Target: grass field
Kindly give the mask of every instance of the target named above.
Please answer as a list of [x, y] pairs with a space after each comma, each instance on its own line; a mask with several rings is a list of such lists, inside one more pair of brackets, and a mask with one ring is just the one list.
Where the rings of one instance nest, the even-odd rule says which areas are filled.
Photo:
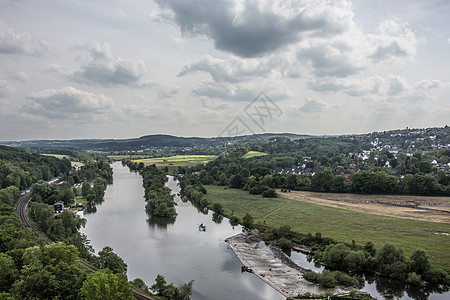
[[107, 157], [113, 160], [120, 160], [118, 161], [125, 159], [130, 159], [134, 160], [139, 159], [150, 158], [151, 156], [147, 154], [135, 154], [133, 155], [108, 155]]
[[52, 156], [61, 159], [66, 158], [70, 160], [71, 160], [71, 165], [72, 167], [76, 165], [79, 167], [85, 166], [84, 165], [84, 163], [82, 162], [73, 161], [74, 158], [70, 156], [66, 155], [54, 154], [41, 154], [47, 156]]
[[250, 158], [259, 156], [263, 156], [268, 155], [267, 153], [255, 151], [249, 151], [249, 152], [243, 155], [242, 157], [245, 158]]
[[209, 155], [179, 155], [175, 156], [156, 158], [146, 158], [134, 159], [131, 161], [139, 163], [142, 162], [146, 165], [150, 165], [154, 164], [158, 167], [168, 167], [170, 172], [177, 169], [179, 166], [186, 167], [190, 167], [201, 164], [205, 164], [210, 161], [214, 160], [217, 156]]
[[71, 161], [71, 165], [73, 168], [76, 164], [78, 167], [81, 167], [85, 165], [83, 162], [79, 162]]
[[[350, 194], [324, 193], [301, 191], [293, 191], [286, 193], [279, 193], [284, 197], [294, 200], [305, 201], [311, 203], [368, 213], [394, 217], [450, 224], [450, 197], [389, 195], [370, 195]], [[413, 203], [417, 207], [406, 206]]]
[[207, 199], [212, 202], [217, 202], [223, 205], [227, 214], [234, 214], [241, 219], [248, 211], [254, 218], [256, 224], [263, 224], [274, 227], [278, 227], [282, 225], [288, 225], [295, 231], [302, 233], [312, 233], [321, 232], [323, 236], [330, 237], [337, 241], [350, 242], [354, 239], [357, 244], [363, 244], [368, 241], [372, 241], [378, 248], [388, 242], [401, 247], [408, 257], [415, 248], [424, 248], [429, 254], [433, 264], [443, 267], [446, 271], [450, 271], [450, 224], [430, 222], [385, 216], [321, 205], [308, 202], [281, 197], [275, 198], [264, 198], [259, 195], [253, 195], [241, 190], [208, 185]]

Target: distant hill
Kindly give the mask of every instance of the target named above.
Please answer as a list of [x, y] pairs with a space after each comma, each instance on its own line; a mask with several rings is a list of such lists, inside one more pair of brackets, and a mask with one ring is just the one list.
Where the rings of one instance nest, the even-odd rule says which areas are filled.
[[6, 142], [0, 142], [0, 145], [19, 147], [38, 147], [45, 148], [49, 147], [81, 149], [86, 151], [109, 152], [125, 152], [130, 151], [134, 152], [139, 151], [171, 150], [207, 148], [217, 148], [225, 146], [229, 146], [241, 142], [250, 142], [267, 141], [287, 139], [292, 140], [326, 138], [343, 138], [371, 142], [378, 141], [383, 144], [391, 144], [411, 143], [411, 141], [424, 140], [428, 141], [429, 145], [435, 144], [448, 145], [449, 141], [448, 129], [446, 125], [445, 127], [414, 129], [410, 128], [364, 134], [325, 136], [318, 136], [301, 134], [285, 133], [266, 133], [232, 137], [215, 137], [211, 138], [191, 137], [183, 137], [161, 134], [148, 135], [137, 138], [121, 139], [88, 139], [66, 140], [38, 140]]
[[268, 140], [279, 137], [294, 139], [302, 139], [314, 137], [309, 135], [302, 135], [287, 133], [264, 133], [244, 136], [230, 137], [216, 137], [212, 138], [190, 137], [180, 137], [169, 135], [158, 134], [154, 135], [148, 135], [137, 138], [123, 139], [88, 139], [66, 140], [36, 140], [24, 141], [0, 142], [1, 145], [20, 147], [43, 147], [72, 148], [90, 151], [108, 152], [119, 151], [143, 151], [161, 148], [192, 148], [197, 147], [202, 148], [219, 147], [223, 145], [227, 145], [238, 142], [247, 141]]

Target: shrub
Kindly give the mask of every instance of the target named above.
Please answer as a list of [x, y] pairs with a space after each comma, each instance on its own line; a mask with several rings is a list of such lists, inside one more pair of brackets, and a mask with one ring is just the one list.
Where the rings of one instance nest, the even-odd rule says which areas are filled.
[[292, 246], [292, 242], [284, 237], [279, 239], [279, 243], [280, 247], [285, 249], [287, 248], [291, 248]]
[[422, 281], [421, 276], [415, 273], [416, 272], [412, 272], [408, 274], [406, 281], [409, 284], [417, 286], [424, 286], [424, 282]]

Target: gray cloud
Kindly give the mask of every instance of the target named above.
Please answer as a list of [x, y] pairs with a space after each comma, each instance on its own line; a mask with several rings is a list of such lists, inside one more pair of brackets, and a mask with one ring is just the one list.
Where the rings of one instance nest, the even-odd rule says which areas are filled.
[[146, 72], [145, 64], [141, 61], [134, 61], [130, 59], [123, 59], [119, 57], [113, 57], [108, 45], [101, 45], [94, 43], [95, 44], [75, 47], [84, 51], [90, 55], [89, 62], [81, 67], [80, 70], [74, 72], [69, 77], [77, 82], [95, 85], [105, 86], [124, 85], [137, 85], [139, 81], [143, 78]]
[[5, 80], [0, 80], [0, 99], [5, 98], [11, 95], [11, 94], [14, 90], [14, 89], [11, 85], [9, 81]]
[[111, 110], [114, 106], [113, 100], [103, 94], [96, 94], [85, 91], [82, 91], [70, 86], [66, 86], [59, 89], [52, 89], [35, 92], [28, 97], [31, 101], [30, 105], [24, 108], [24, 110], [32, 114], [42, 115], [49, 118], [56, 119], [63, 119], [67, 118], [74, 119], [89, 119], [96, 115], [101, 115]]
[[209, 55], [207, 55], [196, 62], [184, 66], [177, 76], [181, 77], [197, 71], [209, 73], [216, 82], [240, 82], [244, 80], [249, 80], [255, 78], [267, 77], [276, 72], [277, 74], [287, 73], [290, 66], [289, 62], [285, 59], [279, 56], [271, 56], [266, 58], [256, 59], [241, 59], [236, 57], [232, 57], [228, 59], [215, 58]]
[[445, 84], [441, 81], [439, 80], [435, 80], [425, 79], [416, 83], [415, 86], [418, 89], [425, 90], [442, 87]]
[[[95, 43], [88, 45], [80, 45], [73, 48], [81, 51], [86, 57], [81, 58], [88, 61], [86, 64], [82, 65], [80, 69], [67, 75], [71, 79], [77, 82], [92, 85], [105, 87], [118, 86], [127, 86], [133, 88], [147, 88], [155, 90], [159, 98], [168, 98], [177, 95], [179, 90], [177, 87], [160, 84], [151, 80], [146, 78], [147, 72], [144, 62], [139, 60], [135, 61], [131, 59], [123, 59], [112, 55], [110, 47], [106, 44], [102, 45]], [[56, 72], [64, 75], [64, 71], [58, 66], [49, 66], [46, 70], [47, 73]]]
[[376, 51], [375, 52], [375, 53], [370, 56], [369, 57], [376, 61], [380, 60], [384, 60], [388, 58], [395, 57], [403, 57], [408, 55], [407, 51], [399, 46], [398, 42], [394, 41], [389, 45], [385, 46], [378, 46]]
[[24, 83], [30, 78], [30, 77], [31, 76], [24, 72], [19, 72], [12, 74], [10, 78], [13, 80], [15, 80]]
[[16, 33], [14, 29], [10, 27], [4, 22], [0, 20], [0, 54], [11, 54], [33, 56], [37, 56], [39, 57], [48, 55], [49, 50], [49, 46], [43, 41], [34, 39], [30, 34], [24, 33]]
[[205, 81], [194, 89], [193, 88], [192, 94], [197, 96], [224, 100], [239, 101], [252, 101], [257, 95], [249, 89], [245, 88], [238, 87], [232, 84], [220, 84], [209, 81]]
[[387, 80], [389, 84], [388, 95], [397, 95], [409, 90], [409, 85], [405, 78], [399, 76], [391, 75], [389, 76], [388, 76]]
[[262, 91], [266, 91], [267, 93], [273, 101], [281, 101], [293, 97], [292, 91], [285, 85], [279, 82], [262, 82], [256, 86], [252, 84], [243, 84], [219, 83], [208, 80], [202, 82], [200, 85], [193, 89], [192, 94], [203, 98], [216, 99], [227, 101], [244, 101], [249, 102], [253, 101], [258, 94]]
[[319, 98], [307, 98], [306, 97], [305, 102], [299, 109], [299, 111], [304, 112], [322, 112], [326, 110], [328, 106], [326, 102], [323, 101]]
[[314, 74], [319, 77], [331, 76], [338, 77], [346, 77], [350, 75], [358, 73], [363, 68], [355, 64], [355, 63], [348, 54], [338, 48], [331, 46], [325, 46], [307, 48], [299, 51], [297, 55], [299, 60], [311, 64]]
[[323, 1], [300, 1], [296, 2], [272, 1], [267, 2], [246, 0], [242, 1], [224, 0], [213, 1], [193, 0], [156, 0], [161, 8], [171, 11], [172, 15], [162, 11], [160, 16], [165, 17], [170, 16], [180, 29], [183, 34], [192, 36], [203, 35], [211, 39], [217, 49], [229, 52], [242, 57], [254, 57], [266, 54], [288, 45], [296, 43], [306, 36], [326, 36], [340, 34], [347, 28], [351, 13], [347, 9], [347, 5], [338, 5], [342, 3]]

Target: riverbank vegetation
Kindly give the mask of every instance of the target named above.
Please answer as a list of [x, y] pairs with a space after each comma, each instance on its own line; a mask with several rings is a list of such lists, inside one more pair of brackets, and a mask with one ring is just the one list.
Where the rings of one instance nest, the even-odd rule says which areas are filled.
[[122, 163], [127, 165], [130, 169], [130, 170], [139, 171], [143, 179], [143, 186], [145, 190], [144, 195], [146, 203], [146, 212], [153, 216], [170, 219], [175, 219], [177, 215], [175, 208], [176, 204], [169, 188], [165, 187], [165, 183], [167, 182], [167, 177], [165, 172], [154, 165], [146, 166], [142, 163], [134, 163], [130, 161], [123, 161]]
[[[87, 221], [67, 209], [57, 215], [50, 205], [59, 200], [70, 205], [76, 193], [69, 183], [81, 181], [89, 182], [86, 194], [94, 193], [96, 199], [102, 198], [106, 185], [112, 178], [112, 171], [106, 159], [97, 158], [85, 161], [85, 166], [78, 170], [71, 169], [65, 158], [60, 159], [53, 157], [30, 154], [20, 149], [4, 147], [0, 147], [0, 181], [1, 185], [0, 198], [0, 299], [97, 299], [102, 298], [119, 299], [132, 299], [132, 284], [128, 282], [126, 275], [128, 265], [107, 245], [96, 256], [87, 237], [78, 231]], [[32, 225], [40, 232], [39, 237], [21, 222], [13, 207], [21, 196], [21, 188], [31, 188], [32, 198], [27, 211]], [[64, 183], [57, 185], [51, 185], [44, 181], [55, 177], [64, 178]], [[190, 295], [190, 289], [186, 289], [184, 295]], [[192, 287], [191, 283], [185, 287]]]

